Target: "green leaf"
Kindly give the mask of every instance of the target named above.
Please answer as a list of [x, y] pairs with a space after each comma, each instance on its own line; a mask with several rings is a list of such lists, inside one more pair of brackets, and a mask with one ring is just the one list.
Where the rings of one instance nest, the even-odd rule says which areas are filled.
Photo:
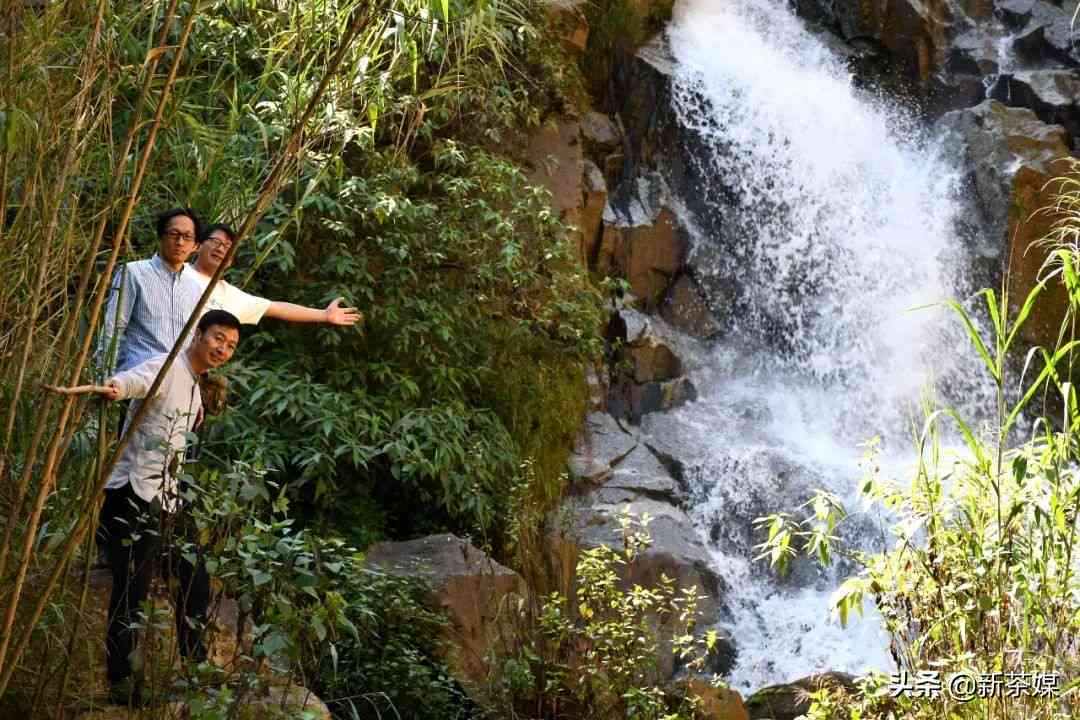
[[981, 337], [970, 316], [957, 301], [949, 299], [947, 303], [961, 318], [964, 324], [969, 337], [978, 351], [993, 379], [999, 386], [1001, 381], [997, 368], [988, 351]]
[[1002, 327], [1001, 313], [999, 311], [994, 291], [990, 288], [986, 288], [977, 293], [984, 295], [995, 331], [995, 336], [999, 342], [1004, 335], [1004, 331]]
[[1038, 297], [1045, 288], [1045, 281], [1039, 283], [1030, 291], [1009, 332], [1003, 348], [1006, 352], [1011, 345], [1017, 334], [1030, 314]]
[[1045, 356], [1046, 363], [1039, 375], [1025, 393], [1022, 399], [1014, 406], [1001, 430], [1001, 436], [1005, 437], [1017, 419], [1022, 410], [1043, 385], [1046, 379], [1052, 374], [1056, 374], [1056, 364], [1072, 350], [1080, 341], [1072, 340], [1057, 350], [1052, 357]]

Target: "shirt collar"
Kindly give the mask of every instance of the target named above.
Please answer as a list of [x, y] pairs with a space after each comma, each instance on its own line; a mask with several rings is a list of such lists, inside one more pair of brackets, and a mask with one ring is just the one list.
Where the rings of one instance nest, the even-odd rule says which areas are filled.
[[198, 378], [198, 374], [194, 370], [191, 365], [188, 357], [187, 346], [180, 352], [180, 358], [184, 366], [190, 375], [194, 378]]
[[180, 270], [173, 271], [169, 266], [165, 264], [158, 253], [155, 253], [151, 259], [152, 266], [159, 271], [172, 275], [180, 275], [184, 270], [187, 264], [187, 263], [181, 264]]

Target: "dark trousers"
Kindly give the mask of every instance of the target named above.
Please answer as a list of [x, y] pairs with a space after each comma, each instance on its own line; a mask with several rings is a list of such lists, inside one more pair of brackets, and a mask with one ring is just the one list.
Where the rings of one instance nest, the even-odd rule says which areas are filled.
[[163, 513], [158, 505], [140, 499], [129, 484], [122, 488], [106, 490], [100, 521], [100, 534], [104, 538], [113, 579], [109, 605], [106, 651], [108, 677], [111, 683], [122, 680], [132, 674], [130, 658], [136, 643], [136, 631], [132, 626], [138, 615], [140, 606], [147, 598], [155, 569], [160, 569], [173, 594], [178, 644], [182, 657], [198, 662], [204, 660], [206, 655], [202, 640], [202, 628], [206, 620], [210, 597], [209, 577], [200, 559], [193, 564], [182, 556], [178, 546], [186, 535], [178, 514]]

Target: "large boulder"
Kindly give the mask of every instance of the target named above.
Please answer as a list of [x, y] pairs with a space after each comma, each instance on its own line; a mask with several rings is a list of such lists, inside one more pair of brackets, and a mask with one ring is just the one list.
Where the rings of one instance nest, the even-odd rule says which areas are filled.
[[605, 481], [597, 495], [601, 499], [617, 501], [630, 493], [679, 506], [685, 499], [682, 489], [667, 470], [647, 447], [639, 444], [620, 462], [615, 466], [610, 478]]
[[850, 693], [856, 692], [855, 678], [848, 674], [836, 672], [826, 672], [797, 680], [791, 683], [770, 686], [757, 691], [745, 703], [750, 719], [795, 720], [809, 712], [811, 704], [810, 693], [826, 688], [840, 689]]
[[[581, 496], [570, 496], [558, 510], [559, 536], [553, 541], [561, 548], [560, 553], [563, 557], [576, 557], [580, 551], [605, 545], [617, 549], [622, 547], [620, 515], [624, 513], [637, 517], [647, 514], [651, 519], [647, 529], [652, 541], [651, 546], [637, 557], [633, 563], [620, 568], [623, 581], [629, 586], [635, 584], [645, 587], [657, 587], [662, 575], [672, 579], [679, 590], [694, 587], [704, 597], [699, 604], [699, 625], [706, 626], [718, 621], [722, 606], [723, 582], [713, 569], [711, 559], [692, 522], [683, 510], [667, 501], [657, 499], [625, 489], [605, 486]], [[676, 661], [669, 647], [658, 660], [664, 674], [669, 676], [675, 671]]]
[[592, 412], [586, 417], [585, 422], [568, 462], [571, 479], [578, 483], [584, 482], [598, 485], [610, 478], [614, 467], [630, 454], [638, 444], [636, 436], [623, 429], [612, 415], [605, 412]]
[[[1003, 267], [1008, 268], [1010, 299], [1019, 305], [1043, 275], [1042, 267], [1047, 255], [1046, 249], [1038, 244], [1058, 217], [1052, 212], [1037, 212], [1052, 205], [1055, 189], [1047, 186], [1047, 182], [1067, 169], [1062, 161], [1069, 156], [1066, 134], [1060, 126], [1043, 123], [1031, 110], [1006, 106], [994, 100], [987, 100], [976, 107], [948, 113], [937, 124], [946, 135], [946, 142], [957, 150], [957, 162], [968, 170], [977, 201], [985, 239], [1000, 249], [998, 254]], [[1045, 344], [1054, 342], [1067, 302], [1064, 288], [1056, 279], [1046, 290], [1021, 334], [1029, 342]]]
[[495, 638], [495, 623], [501, 602], [509, 595], [523, 595], [526, 590], [524, 582], [518, 574], [496, 562], [467, 541], [450, 534], [441, 534], [403, 542], [381, 542], [371, 547], [365, 556], [366, 565], [391, 575], [416, 579], [427, 588], [426, 604], [444, 613], [450, 621], [450, 640], [454, 650], [447, 660], [448, 666], [455, 678], [468, 688], [482, 681], [489, 673], [486, 658]]
[[995, 4], [998, 15], [1004, 23], [1016, 32], [1012, 48], [1022, 60], [1035, 64], [1062, 63], [1075, 67], [1080, 66], [1080, 34], [1072, 25], [1072, 18], [1076, 3], [1068, 1], [1060, 5], [1042, 0], [998, 0]]
[[[620, 569], [626, 585], [656, 586], [662, 574], [674, 580], [678, 588], [696, 587], [704, 597], [699, 606], [701, 627], [715, 623], [723, 606], [723, 582], [712, 568], [711, 559], [692, 522], [681, 507], [684, 497], [682, 489], [663, 463], [631, 434], [624, 432], [618, 440], [631, 445], [628, 452], [611, 459], [609, 471], [576, 481], [571, 493], [553, 515], [553, 554], [562, 559], [565, 568], [573, 568], [581, 551], [605, 545], [617, 549], [623, 547], [619, 516], [627, 512], [636, 517], [650, 516], [648, 531], [653, 544], [632, 563]], [[669, 676], [676, 670], [676, 660], [670, 649], [670, 637], [665, 637], [659, 666]], [[587, 435], [604, 428], [611, 433], [620, 426], [613, 420], [602, 421], [595, 412], [590, 418]]]

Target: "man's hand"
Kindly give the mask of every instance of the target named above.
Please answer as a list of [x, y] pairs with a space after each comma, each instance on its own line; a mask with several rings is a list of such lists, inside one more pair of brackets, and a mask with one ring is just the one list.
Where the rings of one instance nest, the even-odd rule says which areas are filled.
[[43, 384], [43, 388], [53, 393], [68, 395], [76, 395], [97, 394], [102, 396], [109, 400], [118, 400], [120, 397], [120, 390], [113, 379], [109, 379], [104, 386], [87, 385], [70, 387], [65, 387]]
[[362, 313], [354, 308], [345, 308], [340, 306], [344, 299], [339, 297], [329, 304], [324, 311], [325, 318], [324, 322], [335, 325], [350, 326], [355, 324], [363, 319]]

